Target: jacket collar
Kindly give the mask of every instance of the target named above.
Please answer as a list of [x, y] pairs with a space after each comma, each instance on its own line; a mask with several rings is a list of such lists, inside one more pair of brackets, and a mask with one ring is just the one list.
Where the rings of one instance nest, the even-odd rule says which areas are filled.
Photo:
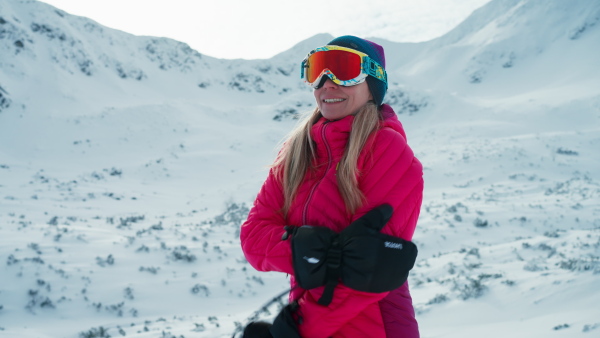
[[[325, 157], [329, 156], [328, 150], [332, 152], [332, 156], [341, 156], [346, 147], [354, 119], [354, 115], [350, 115], [338, 120], [328, 120], [322, 117], [312, 126], [311, 133], [311, 137], [316, 144], [317, 154], [319, 158]], [[383, 117], [382, 126], [392, 128], [406, 138], [402, 125], [398, 119], [396, 114], [391, 106], [384, 104], [380, 108]]]
[[314, 124], [311, 130], [311, 136], [316, 145], [317, 156], [320, 158], [331, 156], [341, 156], [346, 146], [352, 128], [352, 124], [355, 117], [350, 115], [338, 120], [328, 120], [322, 117]]

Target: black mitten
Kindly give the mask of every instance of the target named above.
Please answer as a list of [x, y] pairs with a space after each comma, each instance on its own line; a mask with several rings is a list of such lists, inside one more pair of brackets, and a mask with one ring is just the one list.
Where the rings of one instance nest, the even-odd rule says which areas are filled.
[[285, 306], [275, 319], [272, 326], [270, 330], [272, 337], [277, 338], [300, 338], [296, 322], [294, 318], [294, 314], [298, 308], [298, 304], [294, 302], [286, 306]]
[[393, 209], [388, 205], [383, 205], [370, 211], [342, 231], [339, 238], [342, 248], [342, 254], [343, 258], [341, 276], [343, 284], [355, 290], [368, 292], [379, 293], [393, 290], [401, 286], [407, 280], [409, 271], [413, 268], [417, 254], [417, 249], [415, 244], [400, 238], [380, 233], [380, 231], [391, 217]]
[[367, 234], [371, 234], [379, 232], [387, 223], [392, 216], [393, 212], [393, 208], [387, 204], [383, 204], [371, 210], [345, 228], [342, 232], [343, 236], [349, 237]]
[[332, 258], [330, 253], [333, 241], [337, 238], [338, 234], [326, 227], [308, 226], [303, 226], [299, 227], [288, 227], [288, 231], [291, 231], [292, 235], [291, 244], [293, 265], [296, 280], [301, 287], [305, 289], [312, 289], [324, 285], [327, 280], [327, 270], [328, 262]]
[[265, 322], [260, 321], [258, 322], [252, 322], [248, 324], [245, 328], [243, 332], [242, 338], [273, 338], [272, 334], [269, 331], [272, 326], [272, 324]]

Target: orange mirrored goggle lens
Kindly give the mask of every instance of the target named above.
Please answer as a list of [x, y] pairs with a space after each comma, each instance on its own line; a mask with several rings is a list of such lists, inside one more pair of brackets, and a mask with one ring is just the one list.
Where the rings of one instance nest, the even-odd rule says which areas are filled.
[[353, 79], [360, 75], [361, 71], [361, 56], [350, 52], [339, 50], [330, 50], [328, 51], [320, 51], [310, 55], [307, 61], [306, 80], [310, 83], [315, 82], [324, 69], [329, 69], [339, 80], [344, 81]]

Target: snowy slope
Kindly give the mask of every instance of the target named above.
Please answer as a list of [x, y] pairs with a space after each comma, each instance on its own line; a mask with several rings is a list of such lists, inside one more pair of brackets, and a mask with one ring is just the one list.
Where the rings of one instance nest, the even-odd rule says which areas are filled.
[[[208, 57], [179, 42], [162, 38], [132, 36], [35, 1], [6, 0], [0, 4], [0, 335], [32, 337], [125, 336], [142, 337], [230, 337], [236, 326], [287, 286], [285, 275], [255, 272], [245, 261], [239, 247], [238, 230], [276, 152], [278, 144], [295, 123], [294, 117], [313, 108], [311, 91], [298, 79], [298, 61], [311, 49], [332, 39], [328, 34], [317, 35], [268, 60], [221, 60]], [[600, 164], [597, 151], [600, 139], [600, 3], [593, 1], [493, 0], [446, 35], [424, 43], [395, 43], [383, 40], [391, 83], [386, 100], [395, 108], [408, 133], [409, 142], [425, 166], [425, 199], [415, 240], [420, 248], [419, 262], [409, 280], [423, 337], [594, 337], [600, 333], [599, 295], [595, 291], [600, 285]]]

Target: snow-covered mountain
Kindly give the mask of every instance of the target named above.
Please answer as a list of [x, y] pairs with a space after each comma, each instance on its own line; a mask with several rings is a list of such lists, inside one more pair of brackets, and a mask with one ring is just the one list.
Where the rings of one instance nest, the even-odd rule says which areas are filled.
[[[299, 60], [311, 49], [333, 38], [327, 34], [317, 35], [268, 60], [221, 60], [208, 57], [180, 42], [163, 38], [134, 36], [67, 13], [35, 0], [6, 0], [0, 3], [0, 335], [10, 337], [222, 337], [228, 336], [257, 309], [288, 286], [285, 275], [255, 272], [245, 261], [239, 247], [238, 230], [276, 152], [278, 144], [296, 122], [296, 116], [313, 108], [311, 91], [299, 79]], [[423, 43], [396, 43], [373, 38], [385, 47], [391, 84], [386, 99], [396, 110], [407, 131], [409, 142], [425, 166], [425, 198], [415, 238], [420, 250], [419, 261], [409, 280], [423, 337], [593, 337], [600, 334], [600, 287], [600, 57], [600, 2], [581, 0], [492, 0], [443, 37]]]

